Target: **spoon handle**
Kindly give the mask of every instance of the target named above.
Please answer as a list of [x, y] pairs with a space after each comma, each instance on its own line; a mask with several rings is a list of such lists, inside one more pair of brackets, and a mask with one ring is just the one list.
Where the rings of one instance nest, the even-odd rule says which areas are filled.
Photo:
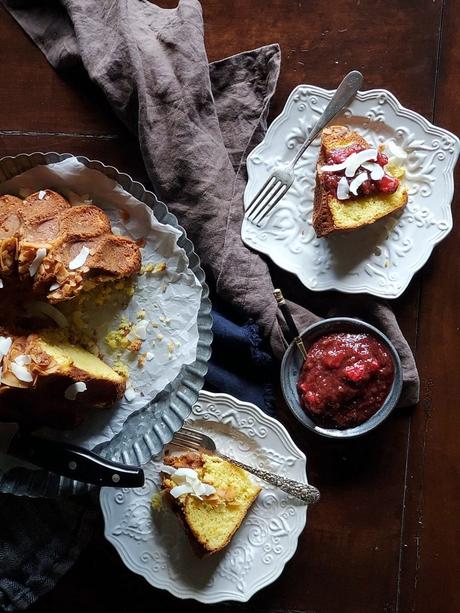
[[274, 474], [267, 471], [249, 466], [244, 463], [227, 456], [221, 453], [216, 453], [219, 457], [249, 472], [270, 484], [308, 504], [316, 503], [320, 498], [320, 493], [318, 489], [311, 485], [303, 483]]
[[291, 167], [295, 166], [297, 162], [311, 143], [326, 125], [345, 107], [356, 94], [363, 82], [363, 76], [360, 72], [355, 70], [347, 74], [341, 82], [332, 98], [312, 128], [307, 138], [291, 163]]

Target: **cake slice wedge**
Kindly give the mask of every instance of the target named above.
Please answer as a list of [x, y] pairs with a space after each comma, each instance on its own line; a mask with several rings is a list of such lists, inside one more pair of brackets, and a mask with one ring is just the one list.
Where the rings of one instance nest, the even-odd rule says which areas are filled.
[[164, 461], [164, 471], [161, 475], [163, 488], [173, 509], [181, 520], [188, 534], [194, 549], [200, 557], [218, 552], [227, 546], [238, 529], [262, 489], [253, 483], [246, 471], [216, 456], [199, 453], [188, 453], [178, 456], [165, 456]]
[[46, 330], [30, 334], [26, 334], [1, 328], [0, 333], [0, 367], [1, 371], [0, 394], [0, 421], [17, 421], [25, 425], [46, 425], [56, 427], [72, 427], [81, 421], [88, 410], [109, 408], [122, 397], [126, 386], [126, 381], [108, 365], [91, 353], [66, 341], [58, 330]]
[[313, 226], [318, 237], [326, 236], [338, 231], [350, 231], [373, 223], [404, 208], [408, 199], [407, 191], [401, 181], [404, 175], [403, 169], [397, 166], [388, 164], [388, 159], [381, 149], [373, 147], [359, 134], [343, 126], [332, 126], [322, 130], [321, 145], [317, 167], [313, 214]]

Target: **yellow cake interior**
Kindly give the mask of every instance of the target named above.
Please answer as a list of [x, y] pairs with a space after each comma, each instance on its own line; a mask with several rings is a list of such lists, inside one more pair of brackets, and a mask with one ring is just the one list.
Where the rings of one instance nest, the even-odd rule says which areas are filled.
[[42, 350], [48, 355], [54, 359], [59, 367], [59, 372], [64, 373], [72, 368], [74, 368], [86, 373], [96, 379], [103, 379], [123, 383], [123, 378], [119, 375], [109, 366], [96, 356], [83, 348], [58, 339], [59, 338], [51, 333], [43, 333], [38, 342]]
[[[224, 548], [238, 529], [252, 504], [260, 493], [260, 487], [254, 484], [246, 471], [218, 457], [200, 453], [199, 462], [196, 458], [192, 464], [171, 458], [166, 461], [174, 466], [192, 465], [201, 482], [214, 486], [216, 492], [201, 499], [192, 494], [184, 494], [173, 501], [180, 511], [183, 520], [193, 537], [205, 552], [214, 553]], [[163, 480], [163, 487], [168, 490], [175, 486], [174, 477], [168, 475]]]

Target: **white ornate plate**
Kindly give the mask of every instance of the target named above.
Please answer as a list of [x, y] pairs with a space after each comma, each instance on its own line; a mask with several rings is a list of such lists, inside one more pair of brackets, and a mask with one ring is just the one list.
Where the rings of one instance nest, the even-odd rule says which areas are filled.
[[[105, 521], [105, 536], [115, 547], [128, 568], [141, 575], [155, 587], [165, 589], [180, 598], [192, 598], [204, 603], [213, 603], [227, 600], [246, 601], [257, 591], [273, 582], [281, 573], [286, 563], [296, 551], [298, 538], [306, 523], [307, 506], [262, 482], [263, 490], [228, 547], [218, 554], [201, 560], [196, 557], [184, 532], [170, 509], [152, 512], [150, 505], [151, 495], [159, 489], [158, 468], [161, 462], [152, 462], [144, 466], [146, 481], [144, 487], [135, 490], [102, 488], [100, 501]], [[189, 423], [212, 436], [220, 449], [246, 462], [298, 480], [306, 484], [306, 457], [296, 446], [283, 426], [252, 404], [242, 402], [226, 394], [214, 394], [202, 391], [192, 410]]]
[[[403, 107], [391, 93], [385, 90], [371, 90], [358, 93], [349, 108], [332, 123], [348, 126], [360, 133], [374, 145], [391, 139], [406, 150], [408, 156], [404, 163], [406, 172], [405, 179], [409, 195], [408, 205], [399, 217], [390, 217], [352, 233], [318, 239], [311, 225], [316, 163], [319, 145], [319, 138], [312, 144], [296, 167], [296, 181], [260, 228], [245, 219], [242, 228], [242, 238], [247, 245], [269, 256], [278, 266], [295, 274], [308, 289], [316, 291], [334, 289], [349, 293], [365, 292], [385, 298], [396, 298], [406, 289], [414, 273], [424, 265], [436, 244], [448, 234], [452, 227], [451, 201], [453, 196], [453, 171], [459, 152], [459, 139], [451, 133], [430, 123], [420, 115]], [[282, 113], [272, 123], [263, 142], [250, 153], [247, 162], [249, 179], [244, 196], [245, 209], [276, 165], [289, 161], [334, 93], [315, 86], [300, 85], [293, 90]]]

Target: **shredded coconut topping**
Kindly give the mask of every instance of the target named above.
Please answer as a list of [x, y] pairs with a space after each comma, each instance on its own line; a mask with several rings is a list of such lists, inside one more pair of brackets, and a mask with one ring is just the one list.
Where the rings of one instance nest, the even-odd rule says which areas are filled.
[[137, 395], [136, 391], [131, 387], [133, 386], [127, 386], [127, 387], [124, 394], [125, 397], [128, 402], [131, 402]]
[[67, 388], [64, 393], [64, 396], [66, 399], [74, 401], [75, 400], [78, 393], [81, 393], [87, 390], [87, 386], [86, 383], [79, 381], [80, 382], [75, 382], [69, 386]]
[[38, 248], [34, 259], [30, 265], [29, 268], [29, 273], [32, 278], [36, 273], [47, 253], [47, 252], [46, 248], [40, 247], [42, 248]]
[[200, 499], [204, 496], [208, 496], [216, 492], [215, 487], [201, 481], [197, 473], [194, 469], [186, 468], [181, 468], [175, 469], [170, 466], [162, 465], [159, 470], [170, 475], [173, 482], [177, 485], [170, 490], [170, 493], [175, 499], [184, 494], [190, 494]]
[[9, 351], [11, 347], [12, 343], [12, 339], [13, 338], [9, 337], [0, 336], [0, 356], [2, 357], [6, 355]]
[[368, 180], [368, 172], [364, 171], [361, 173], [351, 181], [350, 186], [350, 192], [357, 196], [359, 187], [367, 180]]
[[17, 379], [23, 382], [30, 383], [33, 381], [32, 375], [26, 366], [17, 361], [19, 360], [17, 359], [28, 356], [18, 356], [10, 365], [12, 372]]
[[347, 177], [341, 177], [337, 186], [337, 196], [338, 200], [344, 200], [349, 198], [350, 194], [350, 190], [348, 182], [346, 178]]
[[68, 265], [69, 270], [75, 270], [79, 268], [84, 265], [90, 253], [89, 247], [83, 246], [77, 256], [70, 261]]

